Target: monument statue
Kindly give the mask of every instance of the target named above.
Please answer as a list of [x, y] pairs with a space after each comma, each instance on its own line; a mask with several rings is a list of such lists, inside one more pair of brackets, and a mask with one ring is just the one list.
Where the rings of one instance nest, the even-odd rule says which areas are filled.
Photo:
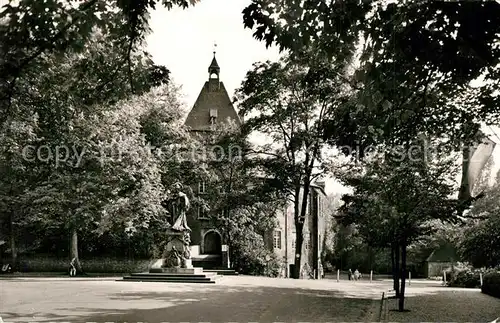
[[174, 184], [170, 199], [168, 200], [169, 210], [171, 214], [173, 223], [167, 231], [167, 242], [164, 254], [163, 268], [179, 268], [179, 266], [183, 268], [191, 268], [190, 251], [190, 234], [191, 230], [187, 223], [187, 216], [186, 214], [190, 206], [189, 200], [185, 193], [182, 192], [182, 185], [179, 183]]
[[188, 198], [185, 193], [182, 192], [182, 185], [179, 183], [174, 184], [174, 185], [172, 194], [168, 202], [173, 221], [172, 225], [172, 229], [178, 231], [187, 231], [191, 232], [191, 230], [187, 224], [186, 212], [190, 209], [190, 203]]

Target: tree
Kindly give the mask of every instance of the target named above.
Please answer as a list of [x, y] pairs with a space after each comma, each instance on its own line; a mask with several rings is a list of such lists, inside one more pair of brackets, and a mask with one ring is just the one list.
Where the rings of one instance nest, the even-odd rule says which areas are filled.
[[[40, 1], [31, 0], [16, 3], [10, 2], [4, 6], [0, 16], [1, 43], [0, 52], [3, 58], [0, 68], [3, 72], [0, 81], [0, 98], [1, 106], [0, 125], [15, 113], [13, 106], [19, 90], [24, 91], [23, 85], [18, 83], [20, 79], [37, 75], [40, 71], [40, 67], [47, 66], [47, 60], [56, 55], [67, 53], [78, 53], [85, 49], [87, 42], [94, 37], [96, 28], [113, 40], [109, 44], [122, 53], [119, 66], [128, 68], [128, 80], [132, 86], [133, 81], [132, 68], [132, 54], [141, 48], [145, 35], [149, 31], [148, 22], [148, 10], [156, 7], [157, 1], [117, 1], [89, 0], [82, 3], [63, 2], [58, 0]], [[174, 5], [186, 8], [190, 4], [195, 4], [196, 0], [168, 0], [161, 3], [170, 10]], [[161, 67], [154, 67], [154, 77], [165, 75], [166, 70]], [[105, 86], [113, 79], [113, 72], [109, 78], [101, 79], [98, 87]]]
[[245, 116], [244, 133], [262, 133], [270, 140], [266, 143], [257, 145], [252, 154], [252, 158], [258, 165], [264, 176], [268, 178], [268, 185], [284, 193], [294, 205], [294, 221], [296, 232], [296, 256], [295, 263], [300, 269], [304, 220], [307, 213], [308, 200], [312, 183], [323, 175], [326, 162], [323, 157], [324, 140], [321, 129], [327, 109], [332, 109], [338, 103], [341, 91], [333, 82], [325, 82], [321, 87], [314, 83], [319, 71], [324, 67], [323, 62], [315, 57], [314, 53], [304, 52], [300, 56], [290, 57], [275, 63], [268, 62], [254, 64], [254, 69], [248, 72], [242, 86], [238, 89], [236, 97], [242, 112]]
[[500, 186], [497, 178], [495, 184], [486, 191], [484, 198], [475, 202], [470, 211], [470, 216], [468, 220], [468, 225], [461, 233], [459, 241], [459, 250], [462, 256], [476, 267], [494, 267], [500, 265], [500, 256], [499, 252], [500, 248], [500, 241], [498, 233], [498, 228], [500, 224], [499, 208]]
[[[98, 235], [116, 226], [130, 235], [150, 229], [150, 224], [154, 221], [159, 224], [159, 229], [166, 226], [166, 215], [161, 203], [166, 197], [161, 180], [160, 160], [151, 152], [148, 144], [145, 140], [140, 122], [141, 116], [150, 112], [154, 104], [161, 105], [163, 97], [170, 95], [167, 88], [163, 94], [158, 90], [127, 101], [119, 101], [118, 107], [111, 110], [102, 109], [100, 115], [74, 120], [74, 130], [70, 133], [77, 151], [82, 151], [81, 158], [76, 166], [74, 156], [58, 167], [50, 166], [41, 174], [48, 175], [47, 180], [37, 182], [35, 187], [26, 194], [25, 202], [32, 207], [30, 221], [38, 223], [40, 227], [64, 227], [71, 235], [71, 258], [77, 258], [77, 271], [81, 272], [81, 267], [78, 263], [78, 232], [87, 231], [94, 232]], [[163, 109], [176, 107], [162, 106]]]
[[[458, 223], [456, 205], [459, 201], [450, 198], [453, 192], [454, 187], [452, 183], [453, 174], [451, 165], [453, 161], [440, 158], [427, 159], [421, 151], [411, 155], [396, 156], [393, 151], [373, 158], [360, 169], [342, 175], [343, 181], [354, 188], [354, 194], [344, 197], [343, 218], [344, 223], [355, 223], [360, 233], [369, 244], [377, 247], [390, 246], [393, 262], [393, 271], [394, 285], [399, 301], [399, 310], [404, 311], [405, 280], [407, 273], [407, 250], [408, 246], [433, 231], [432, 220], [439, 220], [452, 223]], [[400, 288], [397, 280], [401, 279]], [[403, 152], [409, 151], [406, 147]]]
[[336, 244], [338, 236], [339, 230], [340, 229], [336, 220], [334, 217], [338, 213], [338, 209], [341, 203], [341, 194], [328, 194], [325, 199], [324, 209], [325, 221], [326, 232], [324, 234], [323, 241], [319, 241], [322, 245], [322, 250], [321, 259], [323, 264], [329, 263], [333, 263], [333, 259], [336, 255]]
[[283, 209], [286, 199], [280, 196], [280, 192], [272, 191], [267, 188], [267, 181], [258, 174], [256, 167], [256, 161], [251, 158], [251, 146], [248, 139], [238, 126], [232, 122], [219, 125], [200, 139], [205, 147], [206, 174], [203, 179], [205, 186], [205, 193], [197, 196], [196, 202], [204, 208], [207, 218], [212, 227], [218, 228], [224, 239], [229, 246], [230, 254], [234, 265], [247, 272], [255, 274], [273, 274], [275, 269], [269, 268], [264, 265], [268, 256], [274, 259], [265, 240], [276, 225], [276, 212]]
[[[0, 79], [0, 101], [2, 105], [0, 119], [0, 131], [11, 147], [2, 160], [5, 172], [17, 176], [7, 180], [2, 192], [8, 206], [2, 214], [10, 218], [12, 253], [15, 259], [15, 218], [24, 218], [19, 214], [24, 208], [20, 196], [28, 189], [35, 189], [36, 185], [51, 174], [51, 169], [38, 164], [36, 168], [22, 160], [20, 150], [31, 144], [46, 145], [52, 148], [62, 144], [76, 144], [71, 137], [71, 129], [83, 115], [92, 115], [96, 106], [107, 104], [111, 105], [133, 93], [140, 94], [152, 87], [168, 82], [168, 70], [164, 67], [154, 65], [147, 54], [139, 51], [147, 24], [144, 18], [147, 13], [139, 8], [154, 6], [151, 2], [135, 3], [119, 2], [117, 12], [115, 4], [107, 4], [103, 1], [92, 0], [79, 5], [55, 1], [39, 2], [35, 1], [11, 2], [4, 6], [0, 15], [2, 66], [2, 75]], [[17, 161], [11, 150], [18, 147]], [[132, 24], [121, 24], [125, 18]], [[174, 4], [187, 5], [183, 0]], [[171, 6], [173, 2], [165, 2], [165, 6]]]
[[[499, 68], [500, 50], [497, 45], [500, 26], [500, 5], [496, 2], [414, 2], [400, 1], [389, 3], [381, 1], [306, 1], [286, 0], [279, 6], [260, 0], [255, 0], [243, 11], [244, 25], [255, 30], [254, 36], [270, 45], [274, 43], [295, 53], [307, 48], [314, 48], [318, 53], [322, 53], [336, 65], [345, 67], [341, 74], [352, 93], [351, 101], [329, 114], [329, 122], [325, 122], [325, 137], [333, 144], [363, 151], [370, 146], [403, 144], [423, 131], [432, 137], [446, 139], [451, 149], [459, 150], [462, 145], [467, 146], [474, 142], [481, 122], [494, 123], [499, 118], [498, 101], [500, 97], [494, 91], [500, 85]], [[484, 76], [484, 85], [474, 88], [469, 82]], [[319, 81], [329, 80], [330, 76], [324, 75]], [[482, 19], [482, 24], [473, 24], [476, 19]]]
[[[61, 220], [72, 230], [72, 258], [77, 258], [77, 228], [82, 229], [88, 225], [74, 223], [79, 216], [73, 212], [78, 210], [87, 212], [91, 219], [99, 214], [100, 201], [106, 201], [105, 192], [109, 193], [109, 189], [103, 189], [98, 185], [89, 191], [81, 190], [75, 187], [74, 183], [89, 181], [100, 181], [105, 174], [99, 172], [104, 170], [92, 164], [100, 163], [99, 156], [106, 148], [97, 139], [107, 141], [111, 146], [114, 139], [116, 145], [127, 144], [127, 138], [121, 143], [118, 133], [99, 138], [97, 126], [108, 127], [94, 119], [98, 116], [109, 122], [114, 109], [113, 103], [129, 96], [130, 85], [127, 79], [120, 78], [130, 71], [117, 72], [112, 83], [95, 93], [93, 92], [100, 79], [104, 78], [117, 69], [115, 58], [119, 55], [98, 33], [81, 56], [72, 54], [53, 57], [51, 63], [52, 67], [36, 77], [31, 79], [18, 78], [18, 85], [22, 82], [28, 90], [23, 98], [16, 99], [14, 107], [23, 113], [19, 115], [18, 120], [11, 120], [9, 124], [19, 124], [23, 119], [32, 120], [32, 135], [10, 143], [12, 148], [17, 148], [16, 153], [27, 171], [21, 174], [23, 181], [17, 182], [19, 187], [17, 196], [12, 190], [5, 192], [5, 198], [19, 202], [21, 207], [11, 207], [3, 210], [14, 210], [18, 213], [42, 195], [46, 203], [51, 194], [68, 194], [65, 198], [52, 196], [55, 209], [48, 210], [44, 216], [59, 214]], [[133, 68], [135, 93], [142, 93], [167, 80], [151, 79], [151, 62], [139, 56], [133, 56]], [[24, 149], [29, 148], [37, 149], [43, 146], [48, 149], [48, 155], [38, 158], [32, 155], [28, 158], [32, 162], [27, 162]], [[75, 197], [85, 193], [90, 210], [84, 210]], [[93, 154], [93, 160], [84, 166], [79, 164], [84, 153]], [[111, 175], [109, 181], [100, 185], [115, 187], [120, 184], [112, 181]], [[14, 165], [7, 158], [4, 166], [11, 169]], [[53, 219], [46, 219], [48, 226], [53, 228], [55, 224], [49, 224]], [[136, 145], [141, 145], [141, 139], [136, 137]], [[133, 120], [121, 120], [125, 123], [137, 122]], [[31, 218], [28, 213], [18, 217]], [[25, 190], [29, 190], [28, 194], [23, 197]], [[77, 260], [78, 271], [82, 270]], [[48, 228], [44, 224], [39, 228]], [[137, 152], [137, 146], [132, 149]], [[111, 103], [111, 107], [104, 106]]]

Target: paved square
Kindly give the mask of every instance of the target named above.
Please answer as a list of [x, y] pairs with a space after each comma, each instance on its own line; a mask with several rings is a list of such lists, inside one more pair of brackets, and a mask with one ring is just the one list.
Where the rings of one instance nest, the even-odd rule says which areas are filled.
[[[392, 284], [390, 280], [369, 281], [304, 280], [283, 279], [243, 276], [227, 276], [213, 285], [115, 281], [115, 279], [77, 278], [0, 278], [0, 314], [4, 322], [211, 322], [368, 322], [377, 321], [379, 316], [381, 292], [389, 290]], [[407, 288], [407, 307], [411, 312], [403, 313], [388, 311], [397, 307], [395, 300], [387, 301], [382, 317], [387, 321], [410, 322], [422, 321], [433, 322], [490, 322], [500, 315], [500, 300], [480, 293], [479, 289], [462, 289], [441, 287], [439, 282], [414, 280]]]
[[253, 321], [266, 322], [283, 321], [287, 322], [300, 321], [373, 321], [378, 317], [379, 293], [380, 286], [375, 285], [340, 283], [328, 280], [312, 281], [237, 276], [239, 277], [225, 277], [215, 285], [158, 283], [120, 282], [109, 280], [54, 278], [31, 278], [2, 280], [0, 310], [4, 322], [29, 321], [113, 322], [187, 322], [224, 322], [231, 321], [246, 322]]

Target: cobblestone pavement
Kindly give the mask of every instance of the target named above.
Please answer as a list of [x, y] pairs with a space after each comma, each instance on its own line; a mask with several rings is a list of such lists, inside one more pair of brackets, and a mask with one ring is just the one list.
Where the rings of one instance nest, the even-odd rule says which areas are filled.
[[223, 322], [270, 322], [279, 321], [284, 322], [304, 321], [315, 322], [338, 321], [375, 321], [378, 317], [382, 284], [339, 282], [328, 280], [316, 281], [237, 276], [233, 277], [227, 276], [213, 285], [140, 282], [120, 282], [109, 279], [32, 278], [4, 279], [0, 280], [0, 314], [5, 322], [28, 321], [32, 322], [51, 321], [92, 322]]

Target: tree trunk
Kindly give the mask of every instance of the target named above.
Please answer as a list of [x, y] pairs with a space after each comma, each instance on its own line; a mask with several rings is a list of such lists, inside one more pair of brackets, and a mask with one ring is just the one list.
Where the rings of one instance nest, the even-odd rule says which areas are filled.
[[402, 243], [404, 244], [401, 247], [401, 291], [399, 299], [399, 311], [404, 311], [405, 291], [406, 271], [406, 258], [407, 250], [406, 243]]
[[293, 278], [298, 279], [300, 278], [300, 274], [302, 269], [301, 266], [301, 262], [302, 254], [301, 254], [303, 242], [303, 234], [302, 236], [303, 228], [303, 224], [295, 222], [296, 231], [296, 235], [295, 266], [295, 270]]
[[400, 265], [399, 263], [400, 259], [400, 255], [399, 251], [400, 251], [398, 244], [393, 244], [392, 247], [392, 252], [394, 256], [394, 261], [393, 266], [394, 264], [393, 271], [393, 288], [395, 291], [395, 296], [398, 298], [400, 295], [400, 287], [399, 283], [400, 275]]
[[300, 185], [295, 186], [294, 199], [294, 220], [296, 235], [295, 239], [296, 239], [295, 247], [294, 262], [294, 271], [291, 276], [295, 279], [300, 279], [300, 272], [301, 252], [302, 248], [303, 238], [302, 234], [303, 224], [301, 224], [299, 204], [300, 198]]
[[[297, 218], [297, 212], [295, 218], [296, 232], [297, 236], [296, 239], [297, 243], [296, 250], [296, 263], [298, 263], [299, 268], [297, 273], [300, 279], [301, 265], [303, 237], [303, 229], [307, 213], [308, 203], [308, 198], [310, 187], [309, 176], [305, 179], [302, 191], [302, 201], [300, 205], [300, 212]], [[299, 194], [296, 195], [296, 199], [300, 199], [300, 185], [296, 190], [298, 189]], [[301, 200], [297, 200], [295, 205], [298, 210], [299, 201]]]
[[71, 231], [71, 237], [70, 256], [70, 260], [75, 259], [75, 265], [77, 274], [81, 274], [83, 271], [79, 260], [78, 251], [78, 239], [77, 228], [74, 226], [72, 226]]
[[393, 281], [393, 289], [395, 290], [396, 283], [395, 282], [395, 274], [394, 276], [396, 266], [395, 263], [395, 250], [393, 245], [391, 245], [391, 270]]
[[18, 251], [16, 241], [16, 232], [14, 222], [14, 214], [10, 213], [9, 217], [10, 235], [10, 241], [12, 269], [13, 272], [18, 271]]

